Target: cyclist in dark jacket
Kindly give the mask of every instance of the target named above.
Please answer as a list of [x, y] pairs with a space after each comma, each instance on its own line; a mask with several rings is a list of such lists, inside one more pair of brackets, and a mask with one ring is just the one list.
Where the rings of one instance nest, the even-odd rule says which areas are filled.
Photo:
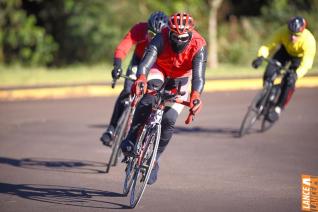
[[[180, 97], [186, 99], [190, 96], [190, 112], [196, 114], [202, 106], [201, 95], [205, 81], [205, 73], [207, 58], [207, 52], [205, 39], [194, 29], [194, 20], [188, 13], [176, 13], [169, 18], [169, 28], [164, 28], [160, 34], [159, 32], [150, 43], [141, 62], [138, 67], [137, 78], [132, 87], [132, 92], [138, 95], [145, 93], [137, 107], [135, 113], [133, 120], [132, 127], [126, 139], [122, 142], [121, 147], [124, 154], [128, 154], [132, 152], [136, 138], [138, 129], [146, 120], [150, 113], [155, 97], [146, 91], [160, 88], [167, 76], [170, 80], [166, 87], [168, 91], [176, 88], [181, 82], [181, 91], [185, 91], [187, 95]], [[152, 184], [156, 181], [159, 168], [159, 157], [168, 144], [172, 136], [176, 119], [181, 112], [184, 106], [173, 102], [171, 105], [166, 105], [162, 119], [162, 125], [161, 134], [157, 157], [157, 161], [154, 166], [149, 179], [148, 184]], [[140, 84], [143, 84], [143, 92], [141, 89]], [[188, 91], [191, 84], [191, 92]]]
[[[304, 76], [312, 66], [316, 50], [316, 42], [314, 37], [311, 32], [307, 29], [307, 21], [302, 17], [297, 16], [291, 18], [288, 22], [288, 24], [278, 29], [266, 44], [262, 45], [258, 51], [258, 57], [252, 62], [252, 66], [255, 68], [259, 67], [264, 59], [268, 57], [272, 50], [274, 50], [279, 47], [277, 51], [273, 54], [273, 59], [278, 60], [284, 67], [289, 61], [290, 63], [289, 69], [294, 71], [284, 76], [282, 82], [282, 91], [276, 106], [269, 114], [267, 118], [270, 122], [274, 122], [278, 119], [282, 109], [287, 105], [295, 89], [296, 80]], [[271, 79], [272, 75], [277, 72], [277, 67], [272, 64], [268, 64], [264, 76], [264, 82]]]
[[[127, 55], [129, 51], [134, 44], [136, 46], [129, 66], [126, 73], [126, 76], [135, 77], [132, 68], [138, 65], [144, 53], [145, 49], [154, 36], [167, 26], [168, 22], [168, 17], [162, 12], [158, 11], [151, 14], [147, 22], [137, 23], [139, 24], [134, 25], [126, 35], [121, 41], [117, 47], [114, 54], [114, 67], [112, 71], [112, 79], [118, 79], [122, 73], [122, 61]], [[119, 96], [115, 104], [114, 109], [110, 123], [107, 130], [103, 134], [100, 139], [104, 145], [108, 146], [112, 145], [114, 131], [117, 126], [117, 123], [125, 107], [124, 103], [124, 99], [128, 98], [130, 93], [133, 82], [132, 80], [126, 79], [125, 82], [124, 87]]]

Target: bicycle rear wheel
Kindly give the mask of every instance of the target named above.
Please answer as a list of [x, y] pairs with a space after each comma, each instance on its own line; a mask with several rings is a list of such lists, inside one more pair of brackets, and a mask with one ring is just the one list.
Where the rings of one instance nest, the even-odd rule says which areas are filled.
[[136, 166], [134, 171], [133, 182], [131, 190], [130, 199], [130, 205], [133, 209], [139, 202], [143, 194], [150, 176], [156, 157], [159, 144], [160, 136], [160, 126], [158, 125], [154, 125], [156, 126], [147, 130], [143, 144], [143, 150], [140, 159], [139, 157], [140, 162], [141, 163]]
[[261, 129], [261, 130], [259, 131], [264, 132], [268, 130], [273, 126], [275, 122], [272, 122], [268, 121], [266, 116], [264, 116], [262, 120]]
[[263, 106], [265, 101], [264, 100], [266, 96], [266, 92], [267, 91], [263, 90], [257, 94], [254, 98], [250, 106], [249, 107], [247, 112], [241, 124], [239, 132], [239, 137], [241, 137], [249, 132], [252, 127], [259, 118], [261, 115], [262, 111], [264, 107]]
[[124, 111], [118, 122], [114, 135], [114, 141], [111, 155], [108, 162], [106, 169], [106, 173], [108, 173], [111, 167], [111, 166], [115, 166], [117, 163], [118, 158], [120, 154], [120, 145], [125, 135], [124, 134], [129, 116], [129, 107], [126, 107]]

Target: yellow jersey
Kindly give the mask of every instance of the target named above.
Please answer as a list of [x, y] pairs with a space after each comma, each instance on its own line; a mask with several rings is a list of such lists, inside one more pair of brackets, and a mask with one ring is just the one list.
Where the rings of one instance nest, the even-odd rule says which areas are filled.
[[290, 38], [291, 34], [287, 26], [284, 26], [277, 30], [269, 40], [266, 44], [262, 45], [258, 51], [258, 56], [262, 56], [267, 58], [271, 52], [281, 45], [285, 47], [287, 53], [293, 57], [297, 57], [301, 58], [301, 62], [299, 66], [296, 71], [298, 78], [303, 77], [312, 67], [316, 51], [316, 42], [314, 37], [310, 31], [306, 29], [301, 33], [296, 41], [292, 42]]

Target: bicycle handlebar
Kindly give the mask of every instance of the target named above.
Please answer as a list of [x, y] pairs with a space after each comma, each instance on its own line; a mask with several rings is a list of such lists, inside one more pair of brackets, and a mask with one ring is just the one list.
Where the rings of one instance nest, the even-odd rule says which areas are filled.
[[277, 68], [278, 68], [275, 73], [271, 76], [271, 82], [274, 82], [276, 78], [280, 75], [284, 74], [285, 73], [291, 72], [294, 70], [285, 67], [277, 60], [273, 59], [269, 59], [265, 58], [263, 59], [268, 63], [273, 65]]
[[136, 79], [132, 77], [123, 75], [120, 75], [118, 79], [116, 79], [116, 78], [112, 80], [111, 87], [114, 88], [115, 88], [117, 80], [120, 78], [124, 78], [130, 80], [135, 81]]
[[[185, 119], [185, 124], [187, 124], [187, 125], [191, 123], [194, 119], [195, 118], [195, 114], [190, 110], [189, 112], [190, 112], [186, 120]], [[190, 103], [189, 101], [185, 101], [179, 98], [176, 98], [174, 102], [184, 105], [188, 107], [190, 107]], [[196, 102], [195, 105], [200, 103], [198, 102]]]
[[[165, 85], [166, 87], [168, 80], [169, 82], [169, 78], [166, 78], [165, 82], [163, 84], [158, 91], [153, 91], [151, 94], [156, 96], [159, 95], [161, 100], [158, 100], [163, 102], [166, 101], [174, 102], [185, 106], [190, 107], [190, 102], [188, 101], [186, 101], [180, 98], [177, 98], [177, 95], [181, 95], [181, 96], [185, 95], [186, 92], [184, 92], [180, 91], [181, 87], [181, 84], [178, 85], [177, 92], [175, 93], [169, 93], [165, 92]], [[186, 124], [190, 124], [194, 119], [195, 115], [190, 109], [190, 112], [185, 122]], [[139, 98], [137, 96], [133, 96], [134, 100], [132, 102], [131, 106], [136, 106], [136, 102], [137, 103]], [[195, 105], [197, 104], [199, 103], [195, 103]]]
[[290, 69], [283, 66], [282, 63], [277, 60], [273, 59], [264, 58], [264, 59], [266, 62], [275, 66], [278, 68], [279, 68], [279, 72], [280, 74], [282, 69], [283, 70], [286, 72], [290, 71]]

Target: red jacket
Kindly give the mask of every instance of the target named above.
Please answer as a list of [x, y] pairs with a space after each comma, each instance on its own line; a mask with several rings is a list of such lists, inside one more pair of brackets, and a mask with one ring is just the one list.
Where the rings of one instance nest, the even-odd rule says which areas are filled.
[[147, 35], [148, 28], [148, 24], [144, 22], [143, 23], [139, 23], [133, 26], [123, 39], [121, 41], [118, 45], [116, 49], [115, 48], [114, 58], [118, 58], [122, 60], [126, 57], [129, 51], [133, 45], [137, 45], [134, 51], [134, 54], [140, 59], [141, 59], [144, 53], [144, 51], [146, 47], [149, 43]]
[[166, 74], [164, 75], [174, 78], [184, 76], [189, 76], [191, 73], [193, 67], [192, 62], [195, 55], [202, 47], [206, 45], [205, 39], [195, 30], [192, 31], [192, 38], [187, 46], [182, 52], [177, 54], [173, 51], [169, 42], [169, 32], [168, 27], [162, 30], [163, 41], [164, 45], [162, 50], [159, 54], [156, 63], [159, 68]]

